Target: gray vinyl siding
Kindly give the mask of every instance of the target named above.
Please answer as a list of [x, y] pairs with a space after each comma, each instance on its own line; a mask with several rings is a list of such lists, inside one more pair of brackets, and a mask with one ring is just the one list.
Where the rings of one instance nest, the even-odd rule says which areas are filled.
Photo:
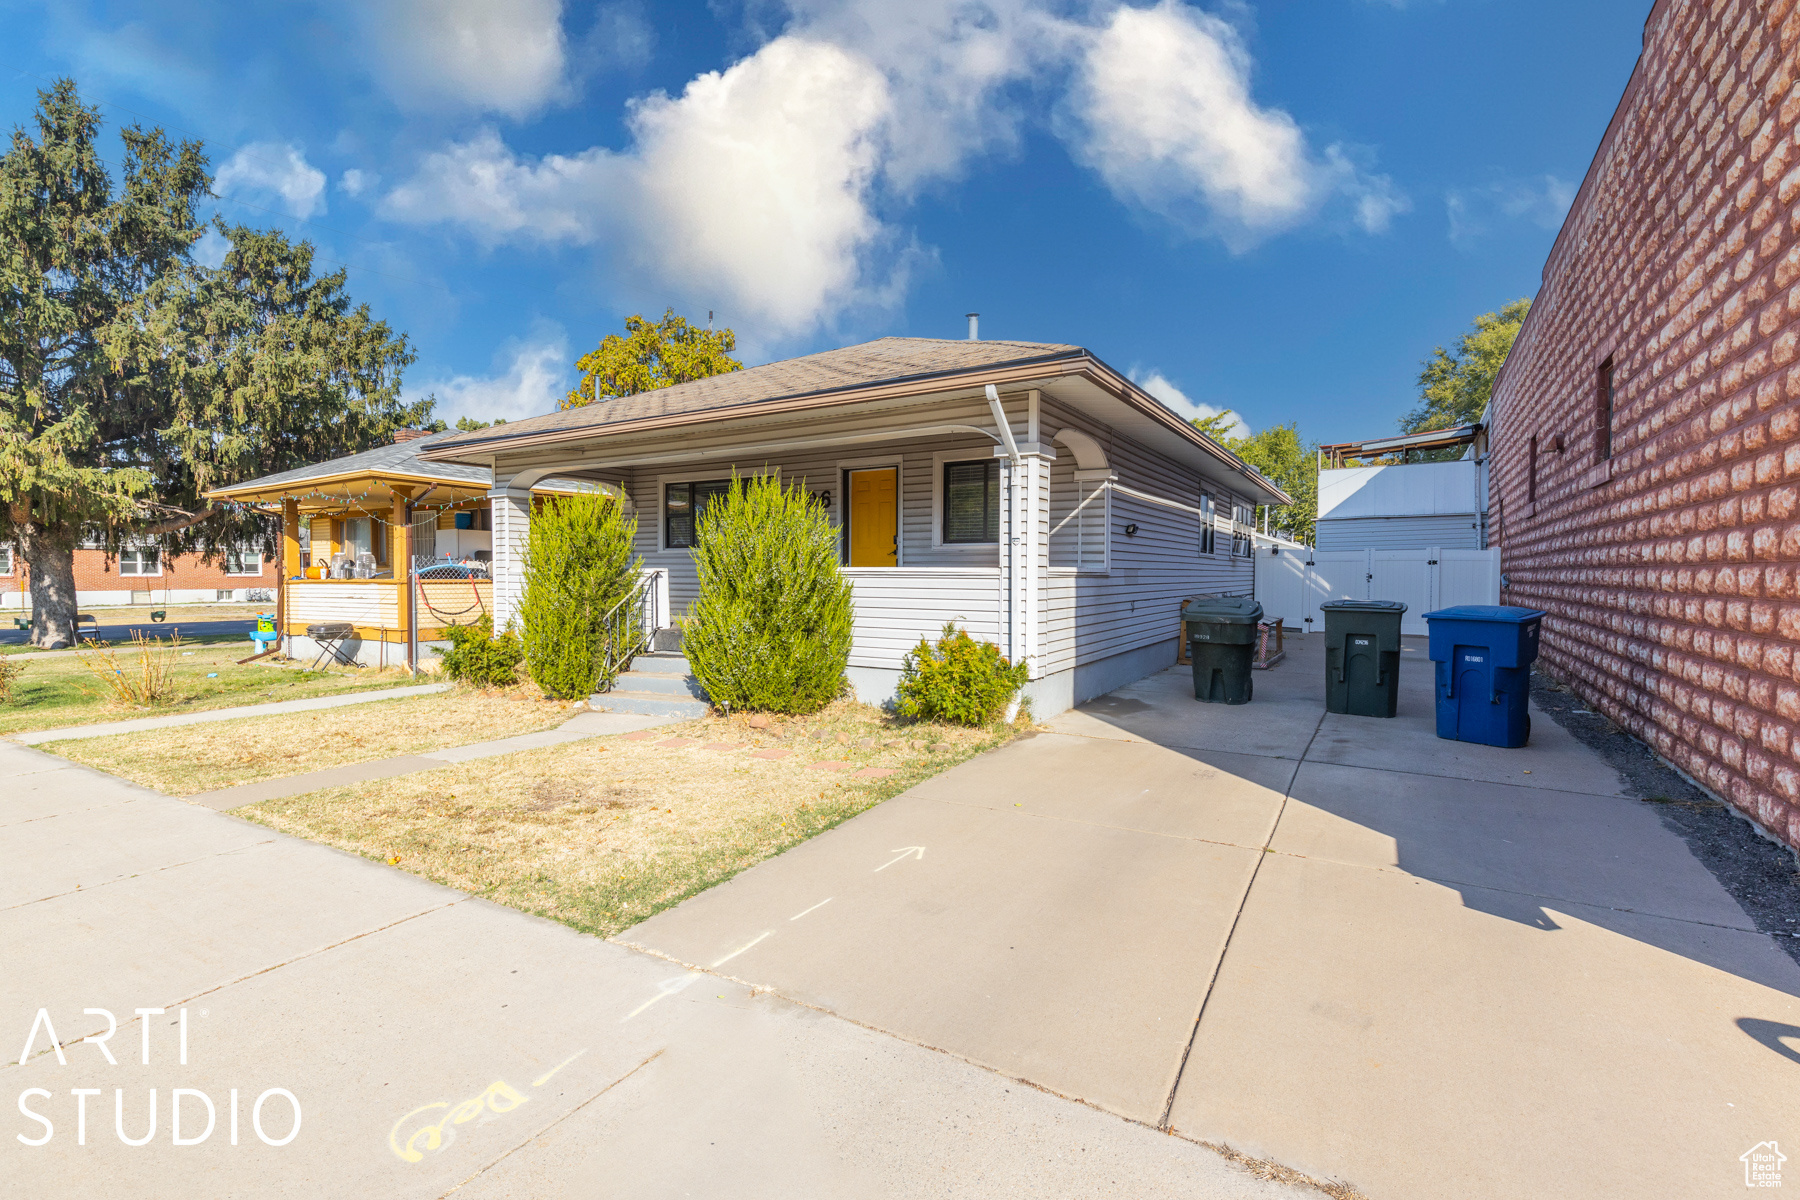
[[1315, 548], [1320, 551], [1379, 549], [1414, 549], [1432, 547], [1447, 549], [1482, 549], [1477, 514], [1470, 513], [1429, 516], [1322, 519], [1316, 523]]
[[[1198, 515], [1162, 506], [1114, 491], [1108, 528], [1110, 568], [1105, 574], [1053, 566], [1046, 578], [1046, 603], [1038, 640], [1043, 674], [1055, 673], [1159, 642], [1176, 642], [1182, 600], [1201, 594], [1249, 594], [1253, 589], [1253, 559], [1231, 556], [1231, 503], [1240, 497], [1209, 484], [1215, 498], [1216, 553], [1204, 555], [1199, 552], [1201, 525]], [[1070, 426], [1092, 436], [1102, 445], [1119, 485], [1197, 508], [1202, 487], [1200, 476], [1106, 427], [1046, 399], [1041, 413], [1045, 438]], [[1052, 513], [1065, 512], [1074, 486], [1072, 462], [1063, 450], [1052, 473]], [[1122, 531], [1126, 524], [1138, 525], [1136, 536], [1126, 537]]]
[[[980, 434], [959, 432], [759, 454], [741, 448], [753, 436], [772, 443], [946, 423], [988, 428], [993, 420], [984, 402], [932, 402], [763, 426], [763, 431], [690, 429], [610, 443], [592, 456], [596, 464], [612, 459], [719, 448], [718, 457], [614, 469], [596, 465], [592, 473], [626, 488], [638, 519], [637, 549], [646, 566], [668, 570], [670, 613], [679, 618], [696, 598], [697, 580], [689, 550], [662, 548], [662, 481], [701, 481], [777, 468], [785, 482], [800, 480], [811, 492], [831, 491], [833, 524], [844, 519], [843, 463], [897, 461], [900, 468], [900, 567], [847, 570], [858, 598], [853, 666], [898, 668], [904, 652], [951, 620], [983, 639], [1002, 642], [1005, 584], [998, 545], [935, 547], [934, 462], [939, 455], [976, 460], [993, 457], [994, 441]], [[1232, 494], [1216, 487], [1216, 553], [1201, 555], [1199, 516], [1113, 492], [1077, 548], [1049, 531], [1078, 501], [1072, 452], [1061, 447], [1042, 475], [1034, 515], [1040, 537], [1036, 677], [1161, 643], [1175, 643], [1182, 600], [1203, 593], [1249, 594], [1253, 588], [1252, 559], [1230, 555]], [[1049, 444], [1056, 431], [1072, 427], [1093, 436], [1103, 448], [1119, 485], [1189, 506], [1199, 505], [1200, 474], [1045, 396], [1041, 404], [1041, 440]], [[538, 466], [579, 467], [566, 448], [534, 461], [531, 455], [510, 456], [502, 473]], [[1006, 397], [1011, 424], [1022, 437], [1026, 424], [1025, 396]], [[1138, 525], [1136, 537], [1122, 535], [1125, 524]]]

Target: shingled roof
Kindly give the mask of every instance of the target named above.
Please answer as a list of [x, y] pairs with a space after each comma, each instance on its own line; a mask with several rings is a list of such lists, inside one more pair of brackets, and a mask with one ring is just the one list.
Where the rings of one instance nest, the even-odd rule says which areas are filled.
[[888, 337], [874, 341], [763, 365], [480, 430], [432, 440], [433, 458], [482, 443], [525, 436], [603, 428], [610, 425], [734, 407], [864, 386], [1065, 357], [1085, 353], [1078, 345], [992, 340], [981, 341]]
[[258, 478], [215, 490], [212, 494], [225, 495], [268, 491], [316, 481], [366, 475], [400, 477], [452, 484], [465, 484], [486, 488], [491, 486], [492, 472], [487, 467], [421, 459], [421, 451], [441, 443], [456, 431], [448, 431], [381, 446], [362, 452]]

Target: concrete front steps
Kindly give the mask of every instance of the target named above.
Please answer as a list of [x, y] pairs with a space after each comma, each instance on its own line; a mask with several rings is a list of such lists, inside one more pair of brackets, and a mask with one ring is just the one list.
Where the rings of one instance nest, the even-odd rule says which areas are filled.
[[591, 709], [690, 719], [705, 715], [710, 708], [705, 692], [690, 672], [687, 660], [679, 652], [655, 651], [634, 657], [629, 670], [620, 674], [609, 691], [591, 696], [587, 702]]

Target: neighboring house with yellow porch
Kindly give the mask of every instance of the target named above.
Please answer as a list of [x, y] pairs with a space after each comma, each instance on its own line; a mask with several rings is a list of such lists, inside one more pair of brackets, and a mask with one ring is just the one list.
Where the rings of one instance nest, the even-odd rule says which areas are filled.
[[602, 488], [617, 497], [638, 520], [638, 549], [653, 580], [645, 620], [659, 649], [674, 650], [673, 623], [697, 594], [692, 549], [698, 514], [738, 476], [769, 472], [802, 485], [834, 518], [856, 606], [849, 675], [860, 699], [878, 704], [892, 696], [905, 653], [952, 621], [1030, 665], [1029, 693], [1039, 716], [1054, 713], [1175, 663], [1181, 602], [1192, 595], [1251, 593], [1254, 505], [1292, 503], [1279, 488], [1081, 346], [1025, 342], [885, 338], [480, 430], [436, 436], [418, 448], [422, 463], [492, 474], [493, 604], [501, 626], [517, 610], [533, 494], [553, 480]]
[[[402, 429], [390, 445], [214, 490], [207, 497], [278, 514], [283, 522], [275, 602], [284, 651], [309, 661], [321, 655], [373, 666], [429, 665], [423, 647], [443, 641], [445, 628], [492, 616], [490, 471], [482, 467], [424, 461], [419, 452], [446, 435]], [[593, 490], [593, 484], [545, 479], [536, 490], [541, 494]]]

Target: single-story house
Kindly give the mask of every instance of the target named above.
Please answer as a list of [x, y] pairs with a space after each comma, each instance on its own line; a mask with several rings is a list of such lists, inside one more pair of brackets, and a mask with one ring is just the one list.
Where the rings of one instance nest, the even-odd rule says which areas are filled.
[[[306, 631], [315, 625], [349, 625], [352, 632], [337, 645], [343, 657], [372, 666], [421, 664], [421, 645], [442, 641], [446, 627], [473, 623], [492, 614], [490, 472], [484, 467], [423, 460], [420, 452], [449, 435], [401, 429], [389, 445], [209, 491], [208, 498], [279, 514], [283, 524], [279, 567], [270, 571], [283, 650], [297, 658], [314, 659], [321, 649]], [[587, 485], [546, 478], [537, 485], [539, 495], [587, 490]]]
[[1084, 348], [1062, 344], [890, 337], [489, 428], [434, 438], [418, 452], [425, 462], [492, 472], [494, 601], [499, 622], [517, 610], [533, 488], [552, 478], [589, 482], [616, 496], [638, 520], [638, 550], [654, 579], [654, 622], [671, 626], [697, 595], [691, 552], [697, 513], [737, 475], [769, 472], [799, 483], [833, 515], [857, 606], [849, 675], [860, 699], [877, 704], [892, 697], [905, 653], [952, 621], [1030, 665], [1028, 692], [1039, 715], [1055, 713], [1175, 663], [1182, 601], [1197, 594], [1251, 593], [1254, 506], [1292, 503], [1282, 490]]

